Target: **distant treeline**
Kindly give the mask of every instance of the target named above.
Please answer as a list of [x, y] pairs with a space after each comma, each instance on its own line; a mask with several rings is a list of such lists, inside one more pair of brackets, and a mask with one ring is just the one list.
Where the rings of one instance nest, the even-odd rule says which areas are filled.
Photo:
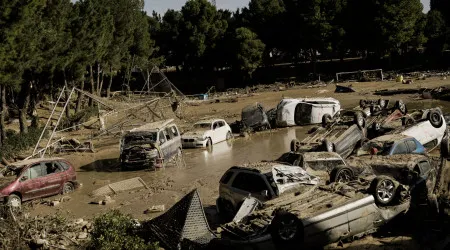
[[[75, 86], [98, 95], [109, 95], [111, 88], [120, 89], [137, 80], [136, 70], [148, 73], [153, 65], [177, 67], [175, 78], [184, 83], [184, 89], [204, 89], [202, 85], [214, 84], [213, 77], [231, 79], [233, 86], [276, 80], [277, 75], [268, 73], [282, 71], [280, 78], [290, 74], [289, 66], [277, 69], [276, 65], [283, 63], [297, 65], [293, 76], [332, 72], [331, 66], [341, 69], [356, 63], [332, 63], [325, 67], [316, 62], [333, 60], [339, 62], [345, 58], [360, 58], [360, 65], [374, 66], [381, 65], [391, 68], [418, 65], [429, 67], [445, 67], [447, 62], [441, 60], [450, 43], [450, 0], [431, 0], [431, 12], [424, 14], [419, 0], [251, 0], [248, 7], [234, 11], [219, 10], [206, 0], [188, 0], [180, 11], [169, 10], [165, 13], [144, 13], [144, 0], [5, 0], [0, 2], [0, 115], [0, 143], [6, 138], [4, 126], [9, 110], [7, 106], [15, 108], [18, 112], [22, 134], [28, 132], [26, 117], [31, 115], [35, 105], [46, 95], [56, 96], [62, 86]], [[82, 108], [83, 101], [80, 95], [76, 106], [78, 110]]]

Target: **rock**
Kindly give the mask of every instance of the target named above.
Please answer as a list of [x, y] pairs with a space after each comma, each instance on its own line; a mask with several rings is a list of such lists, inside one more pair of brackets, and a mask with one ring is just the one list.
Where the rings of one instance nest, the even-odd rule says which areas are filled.
[[49, 204], [52, 206], [58, 206], [60, 203], [60, 201], [53, 201]]
[[35, 242], [36, 245], [41, 246], [46, 246], [50, 243], [46, 240], [44, 239], [36, 239]]
[[115, 200], [114, 200], [109, 196], [105, 196], [105, 199], [100, 203], [103, 205], [107, 205], [115, 202]]
[[151, 208], [144, 211], [144, 214], [154, 213], [161, 212], [165, 211], [165, 205], [154, 205], [156, 206], [152, 206]]
[[80, 239], [84, 239], [88, 238], [88, 233], [84, 232], [83, 232], [79, 233], [79, 234], [77, 238]]
[[65, 196], [61, 197], [59, 201], [62, 203], [63, 202], [69, 201], [71, 198], [70, 196]]

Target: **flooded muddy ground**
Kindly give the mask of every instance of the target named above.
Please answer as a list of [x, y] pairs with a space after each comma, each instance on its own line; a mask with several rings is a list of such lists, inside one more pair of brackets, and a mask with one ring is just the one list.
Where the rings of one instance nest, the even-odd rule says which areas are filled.
[[[186, 166], [182, 167], [171, 166], [155, 171], [120, 171], [118, 159], [119, 155], [118, 137], [102, 138], [94, 142], [97, 153], [78, 153], [59, 155], [71, 161], [76, 166], [78, 179], [84, 185], [69, 197], [72, 198], [56, 207], [33, 203], [32, 214], [51, 214], [58, 212], [68, 217], [75, 218], [89, 218], [111, 209], [117, 209], [138, 219], [148, 219], [159, 215], [160, 213], [147, 214], [143, 212], [154, 205], [165, 205], [166, 210], [193, 189], [198, 188], [207, 215], [214, 221], [215, 207], [215, 200], [218, 196], [218, 184], [220, 178], [226, 170], [234, 165], [263, 160], [273, 160], [289, 149], [292, 138], [303, 139], [306, 135], [311, 126], [291, 128], [279, 129], [250, 135], [247, 139], [240, 137], [228, 142], [224, 142], [214, 145], [211, 151], [200, 149], [184, 149], [183, 154]], [[239, 99], [237, 103], [214, 103], [186, 108], [186, 114], [191, 120], [195, 120], [202, 116], [213, 115], [219, 118], [224, 117], [229, 123], [240, 119], [240, 113], [242, 108], [257, 101], [261, 103], [268, 109], [275, 107], [282, 97], [301, 97], [322, 96], [333, 97], [340, 100], [343, 108], [352, 108], [358, 105], [360, 98], [376, 99], [380, 98], [394, 100], [402, 99], [407, 105], [408, 109], [429, 108], [439, 106], [446, 112], [450, 112], [450, 103], [442, 101], [430, 100], [419, 100], [416, 96], [404, 95], [384, 97], [371, 95], [371, 91], [378, 89], [405, 87], [401, 84], [390, 82], [372, 82], [370, 83], [353, 83], [353, 88], [359, 92], [353, 93], [334, 93], [334, 85], [321, 88], [288, 90], [281, 92], [258, 93], [257, 95]], [[91, 202], [100, 200], [104, 197], [90, 197], [91, 192], [105, 185], [133, 177], [141, 177], [147, 184], [150, 189], [120, 193], [111, 196], [115, 202], [107, 205], [90, 204]], [[346, 245], [350, 249], [358, 249], [362, 246], [374, 246], [364, 249], [386, 249], [386, 245], [393, 244], [395, 249], [403, 248], [416, 249], [410, 237], [400, 237], [391, 238], [388, 243], [383, 243], [383, 239], [372, 240], [372, 236]], [[426, 83], [430, 88], [450, 83], [450, 80], [428, 80], [420, 84], [422, 88]], [[188, 126], [186, 121], [179, 127]], [[47, 199], [54, 200], [55, 196]], [[329, 249], [341, 248], [336, 246]]]

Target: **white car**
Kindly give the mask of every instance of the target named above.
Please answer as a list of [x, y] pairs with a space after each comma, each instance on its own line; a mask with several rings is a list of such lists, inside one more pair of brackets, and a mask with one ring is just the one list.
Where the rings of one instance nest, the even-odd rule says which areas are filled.
[[330, 121], [337, 115], [338, 115], [341, 109], [340, 102], [333, 98], [299, 98], [297, 99], [284, 99], [278, 104], [277, 109], [276, 125], [279, 127], [285, 127], [289, 126], [302, 125], [317, 124], [326, 122]]
[[193, 129], [187, 132], [182, 135], [182, 144], [183, 148], [208, 147], [212, 145], [232, 138], [232, 132], [230, 127], [225, 120], [221, 119], [210, 119], [208, 120], [202, 120], [194, 124]]

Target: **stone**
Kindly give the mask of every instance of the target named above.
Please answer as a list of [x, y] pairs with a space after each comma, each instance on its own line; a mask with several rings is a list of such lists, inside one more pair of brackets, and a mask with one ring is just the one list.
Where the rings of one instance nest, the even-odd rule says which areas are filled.
[[36, 239], [35, 242], [36, 245], [41, 246], [46, 246], [50, 243], [46, 240], [44, 239]]
[[60, 203], [60, 201], [53, 201], [49, 204], [52, 206], [58, 206]]
[[165, 211], [165, 205], [156, 205], [154, 206], [153, 206], [150, 208], [144, 211], [144, 214], [153, 213], [161, 212]]
[[81, 218], [77, 219], [76, 219], [74, 223], [79, 225], [83, 223], [85, 221]]
[[88, 238], [88, 233], [84, 232], [80, 232], [82, 233], [79, 233], [77, 238], [80, 239], [84, 239]]

